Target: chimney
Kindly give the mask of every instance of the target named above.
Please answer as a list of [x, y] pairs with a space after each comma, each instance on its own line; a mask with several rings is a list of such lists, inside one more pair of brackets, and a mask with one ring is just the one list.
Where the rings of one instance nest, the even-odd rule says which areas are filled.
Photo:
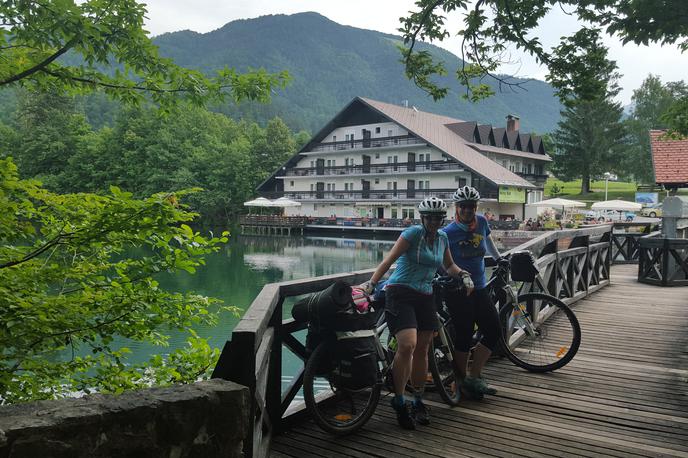
[[518, 131], [520, 128], [520, 119], [518, 116], [509, 114], [506, 118], [507, 119], [506, 130], [507, 132], [511, 132]]

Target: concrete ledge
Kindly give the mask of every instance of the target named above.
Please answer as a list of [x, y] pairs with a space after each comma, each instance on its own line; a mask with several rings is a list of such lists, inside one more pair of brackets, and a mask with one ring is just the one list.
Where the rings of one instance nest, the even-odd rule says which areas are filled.
[[179, 385], [128, 392], [121, 395], [92, 395], [77, 399], [66, 399], [54, 401], [44, 401], [0, 407], [0, 458], [29, 457], [160, 457], [170, 458], [193, 457], [242, 457], [242, 444], [249, 427], [249, 392], [247, 388], [231, 382], [215, 379], [190, 385]]

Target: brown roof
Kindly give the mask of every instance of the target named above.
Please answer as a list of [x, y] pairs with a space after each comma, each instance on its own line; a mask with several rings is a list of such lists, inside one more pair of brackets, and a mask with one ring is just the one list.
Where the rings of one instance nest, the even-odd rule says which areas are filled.
[[469, 146], [476, 150], [484, 152], [491, 152], [510, 156], [515, 157], [519, 157], [531, 159], [548, 162], [552, 162], [552, 158], [549, 155], [533, 153], [516, 150], [510, 150], [503, 148], [495, 147], [490, 145], [486, 145], [475, 143], [469, 143]]
[[650, 133], [652, 156], [656, 183], [661, 184], [669, 184], [688, 185], [688, 137], [681, 140], [668, 139], [662, 138], [666, 131], [658, 130], [651, 130]]
[[[359, 98], [366, 104], [380, 112], [415, 135], [421, 138], [455, 159], [466, 167], [483, 176], [496, 185], [513, 186], [528, 188], [536, 188], [536, 186], [483, 155], [477, 154], [464, 138], [452, 131], [447, 125], [455, 125], [463, 121], [448, 117], [391, 104], [381, 102], [365, 98]], [[505, 151], [504, 154], [512, 153], [512, 151]]]
[[446, 127], [460, 136], [467, 141], [472, 142], [476, 141], [475, 134], [477, 123], [473, 121], [474, 122], [461, 122], [449, 124], [446, 124]]
[[509, 148], [509, 145], [508, 140], [506, 136], [506, 129], [504, 128], [493, 128], [493, 132], [495, 140], [495, 146], [499, 147], [508, 148]]
[[492, 135], [492, 126], [490, 125], [479, 125], [478, 128], [479, 133], [480, 137], [480, 143], [486, 145], [493, 145], [490, 140], [490, 136]]

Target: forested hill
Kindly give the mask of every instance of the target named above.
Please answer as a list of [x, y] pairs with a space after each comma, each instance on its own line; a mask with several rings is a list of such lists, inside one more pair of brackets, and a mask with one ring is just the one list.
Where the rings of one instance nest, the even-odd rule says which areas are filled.
[[[188, 31], [169, 33], [156, 37], [153, 41], [159, 46], [162, 55], [173, 58], [177, 64], [207, 71], [227, 66], [242, 70], [263, 67], [270, 71], [288, 70], [294, 79], [287, 89], [278, 93], [268, 105], [250, 103], [214, 108], [236, 118], [243, 117], [263, 122], [275, 116], [281, 117], [292, 129], [316, 132], [355, 96], [363, 96], [391, 103], [400, 103], [405, 99], [416, 108], [458, 118], [503, 126], [507, 113], [520, 115], [522, 129], [541, 133], [553, 131], [559, 118], [560, 106], [549, 85], [541, 81], [530, 81], [525, 84], [527, 91], [503, 92], [476, 105], [459, 98], [458, 91], [452, 91], [445, 100], [436, 103], [404, 77], [398, 49], [399, 38], [378, 32], [340, 25], [316, 13], [301, 13], [292, 15], [274, 15], [228, 23], [220, 29], [204, 34]], [[444, 59], [451, 76], [459, 61], [456, 56], [439, 48], [429, 46]], [[447, 81], [456, 89], [456, 81]]]

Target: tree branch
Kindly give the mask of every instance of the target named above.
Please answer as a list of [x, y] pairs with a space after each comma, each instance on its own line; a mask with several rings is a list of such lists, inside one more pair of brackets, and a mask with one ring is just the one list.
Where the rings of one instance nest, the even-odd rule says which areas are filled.
[[70, 49], [78, 42], [78, 37], [75, 36], [61, 48], [45, 60], [34, 66], [5, 80], [0, 81], [0, 86], [7, 85], [27, 77], [43, 69], [62, 55], [66, 53]]

